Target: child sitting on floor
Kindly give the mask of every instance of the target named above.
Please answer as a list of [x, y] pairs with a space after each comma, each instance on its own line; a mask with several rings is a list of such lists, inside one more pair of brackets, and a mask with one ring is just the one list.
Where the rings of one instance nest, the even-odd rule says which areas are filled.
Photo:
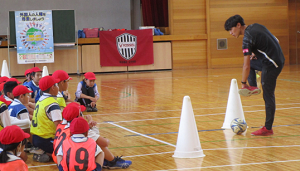
[[76, 94], [75, 92], [76, 97], [75, 101], [77, 101], [82, 105], [83, 105], [87, 108], [87, 112], [97, 112], [96, 103], [100, 97], [99, 93], [98, 92], [97, 86], [95, 82], [96, 78], [94, 73], [90, 72], [88, 72], [84, 74], [85, 78], [84, 77], [83, 81], [79, 82], [77, 87]]

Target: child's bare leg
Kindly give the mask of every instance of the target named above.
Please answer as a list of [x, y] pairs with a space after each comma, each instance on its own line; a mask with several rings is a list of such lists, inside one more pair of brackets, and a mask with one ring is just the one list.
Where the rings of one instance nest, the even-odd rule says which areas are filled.
[[95, 159], [95, 162], [101, 165], [102, 166], [103, 166], [104, 156], [104, 152], [102, 152], [98, 154]]
[[104, 158], [109, 161], [112, 161], [114, 159], [114, 155], [112, 154], [108, 148], [109, 142], [109, 140], [100, 136], [97, 140], [96, 142], [100, 147], [104, 153]]

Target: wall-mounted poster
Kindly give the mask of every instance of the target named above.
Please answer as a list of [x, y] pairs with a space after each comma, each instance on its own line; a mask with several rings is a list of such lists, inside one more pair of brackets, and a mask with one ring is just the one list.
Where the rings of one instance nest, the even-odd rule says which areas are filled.
[[15, 11], [16, 40], [17, 48], [17, 58], [18, 64], [41, 63], [54, 63], [54, 52], [53, 35], [52, 14], [52, 10], [35, 10], [33, 11]]

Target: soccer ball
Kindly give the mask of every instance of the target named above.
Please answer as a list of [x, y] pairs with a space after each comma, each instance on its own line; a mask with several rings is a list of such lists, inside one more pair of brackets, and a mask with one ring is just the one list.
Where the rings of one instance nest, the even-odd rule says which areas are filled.
[[243, 133], [247, 128], [247, 124], [246, 123], [243, 119], [237, 118], [236, 118], [233, 120], [232, 121], [230, 125], [233, 132], [239, 135]]

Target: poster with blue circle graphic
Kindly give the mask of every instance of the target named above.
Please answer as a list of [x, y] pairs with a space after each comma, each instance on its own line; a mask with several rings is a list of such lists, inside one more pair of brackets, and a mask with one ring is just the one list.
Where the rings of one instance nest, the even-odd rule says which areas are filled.
[[54, 63], [54, 50], [53, 35], [52, 14], [52, 10], [34, 10], [32, 11], [15, 11], [16, 38], [17, 50], [17, 58], [18, 64], [41, 63]]

